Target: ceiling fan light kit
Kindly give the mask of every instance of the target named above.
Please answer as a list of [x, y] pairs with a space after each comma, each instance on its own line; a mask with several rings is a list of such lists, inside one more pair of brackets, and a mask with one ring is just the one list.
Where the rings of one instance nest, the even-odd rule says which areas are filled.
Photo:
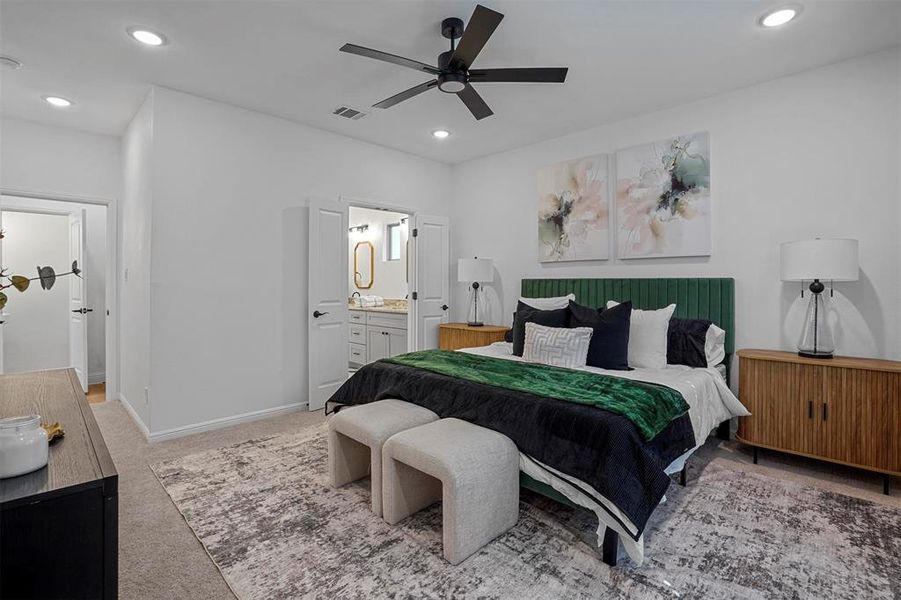
[[345, 44], [339, 51], [358, 55], [414, 69], [436, 77], [374, 104], [375, 108], [389, 108], [435, 87], [445, 93], [457, 95], [478, 121], [494, 113], [470, 83], [564, 83], [568, 71], [567, 67], [530, 68], [470, 69], [472, 64], [500, 23], [504, 15], [481, 5], [477, 5], [466, 27], [460, 18], [445, 18], [441, 24], [441, 34], [450, 41], [451, 49], [438, 55], [438, 66], [434, 67], [425, 63], [353, 44]]

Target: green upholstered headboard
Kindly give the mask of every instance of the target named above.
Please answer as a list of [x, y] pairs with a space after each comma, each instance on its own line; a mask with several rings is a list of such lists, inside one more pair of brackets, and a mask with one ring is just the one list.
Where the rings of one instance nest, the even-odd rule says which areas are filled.
[[631, 300], [635, 309], [659, 309], [675, 302], [676, 306], [675, 316], [682, 318], [708, 319], [726, 331], [725, 348], [727, 356], [726, 365], [730, 364], [735, 345], [734, 278], [620, 278], [616, 279], [522, 279], [520, 294], [524, 297], [546, 297], [561, 296], [573, 293], [580, 304], [593, 307], [603, 307], [608, 300], [620, 301]]

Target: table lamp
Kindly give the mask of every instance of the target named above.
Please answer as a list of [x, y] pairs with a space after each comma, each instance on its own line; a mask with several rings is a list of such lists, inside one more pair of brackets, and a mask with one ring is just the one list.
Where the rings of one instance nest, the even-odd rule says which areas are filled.
[[858, 241], [851, 239], [818, 239], [811, 240], [781, 243], [781, 281], [802, 281], [802, 297], [804, 296], [803, 282], [811, 281], [809, 288], [811, 296], [798, 346], [798, 354], [805, 357], [816, 358], [832, 358], [835, 348], [833, 334], [826, 318], [825, 304], [821, 294], [826, 289], [821, 280], [838, 281], [853, 281], [858, 279], [859, 272]]
[[480, 282], [485, 283], [492, 282], [494, 273], [493, 262], [491, 259], [482, 259], [475, 257], [471, 259], [465, 258], [458, 259], [458, 282], [471, 282], [471, 287], [473, 291], [472, 301], [468, 313], [468, 325], [474, 327], [483, 326], [483, 323], [479, 320], [478, 305], [480, 286]]

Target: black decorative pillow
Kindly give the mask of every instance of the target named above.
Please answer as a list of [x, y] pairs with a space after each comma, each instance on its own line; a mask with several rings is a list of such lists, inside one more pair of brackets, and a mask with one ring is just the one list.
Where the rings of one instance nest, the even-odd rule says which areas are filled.
[[[513, 331], [512, 327], [506, 331], [504, 338], [504, 341], [508, 343], [512, 343], [513, 341]], [[513, 316], [513, 322], [515, 323], [516, 314], [514, 311]]]
[[515, 314], [512, 333], [513, 345], [513, 354], [518, 357], [523, 355], [525, 339], [525, 324], [529, 322], [550, 327], [563, 328], [568, 327], [569, 309], [565, 308], [553, 310], [543, 310], [534, 308], [520, 301]]
[[673, 317], [670, 321], [668, 331], [667, 364], [679, 364], [694, 367], [707, 368], [708, 364], [705, 346], [708, 329], [712, 326], [712, 321], [701, 319], [685, 319]]
[[586, 307], [570, 301], [568, 309], [570, 316], [569, 323], [571, 327], [590, 327], [594, 330], [589, 346], [587, 365], [612, 370], [630, 370], [628, 362], [628, 347], [632, 306], [632, 302], [625, 302], [606, 310], [602, 308], [598, 309]]

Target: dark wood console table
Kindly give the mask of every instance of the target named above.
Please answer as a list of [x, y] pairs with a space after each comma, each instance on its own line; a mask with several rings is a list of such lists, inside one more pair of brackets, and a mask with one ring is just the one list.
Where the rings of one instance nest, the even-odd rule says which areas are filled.
[[0, 376], [0, 418], [38, 412], [45, 423], [59, 422], [65, 430], [65, 437], [51, 446], [48, 466], [29, 474], [0, 480], [0, 598], [117, 598], [118, 502], [117, 491], [118, 475], [89, 405], [73, 370], [67, 369]]

